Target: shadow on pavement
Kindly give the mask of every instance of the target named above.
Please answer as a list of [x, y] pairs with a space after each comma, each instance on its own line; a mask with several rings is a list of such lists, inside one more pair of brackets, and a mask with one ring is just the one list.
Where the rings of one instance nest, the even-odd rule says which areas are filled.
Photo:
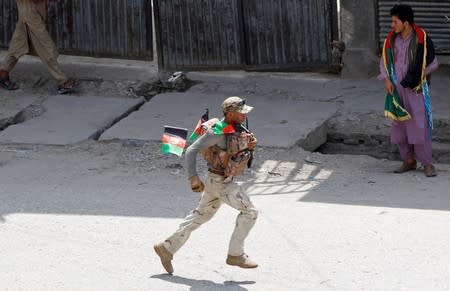
[[263, 161], [259, 166], [259, 171], [268, 173], [244, 182], [250, 195], [259, 197], [266, 196], [291, 195], [297, 196], [300, 202], [326, 203], [364, 206], [437, 210], [450, 211], [450, 195], [448, 195], [448, 182], [450, 178], [449, 165], [437, 165], [438, 176], [433, 178], [426, 178], [422, 169], [399, 175], [392, 173], [392, 169], [398, 166], [398, 162], [378, 160], [364, 156], [335, 156], [319, 155], [317, 162], [309, 163], [281, 158]]
[[[97, 155], [64, 153], [55, 155], [22, 153], [2, 158], [7, 166], [0, 167], [0, 223], [4, 223], [8, 214], [23, 213], [142, 217], [183, 218], [197, 205], [200, 195], [191, 192], [183, 170], [162, 165], [159, 169], [143, 173], [133, 171], [133, 165], [123, 166], [107, 159], [113, 159], [114, 152], [107, 156]], [[399, 208], [428, 209], [450, 211], [450, 195], [448, 195], [448, 182], [450, 178], [450, 166], [437, 164], [438, 178], [425, 178], [422, 171], [417, 170], [400, 175], [389, 173], [398, 163], [359, 156], [335, 156], [317, 155], [318, 161], [306, 162], [296, 151], [283, 154], [267, 155], [258, 158], [254, 168], [259, 174], [244, 176], [241, 180], [251, 196], [265, 197], [284, 195], [294, 195], [299, 202], [325, 203]]]
[[219, 290], [236, 291], [249, 290], [239, 285], [248, 285], [255, 284], [255, 281], [225, 281], [222, 283], [216, 283], [212, 281], [208, 280], [201, 280], [185, 278], [180, 276], [174, 275], [176, 276], [165, 274], [161, 274], [159, 275], [154, 275], [150, 277], [154, 279], [158, 279], [177, 284], [183, 285], [190, 286], [192, 291], [205, 290]]

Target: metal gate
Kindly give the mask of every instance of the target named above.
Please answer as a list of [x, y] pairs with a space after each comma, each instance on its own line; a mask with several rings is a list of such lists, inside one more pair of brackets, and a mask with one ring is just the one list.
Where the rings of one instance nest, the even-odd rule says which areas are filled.
[[154, 0], [155, 24], [157, 36], [159, 69], [215, 69], [238, 68], [242, 63], [242, 54], [243, 50], [240, 32], [239, 0]]
[[13, 32], [15, 27], [15, 24], [17, 20], [17, 8], [14, 0], [1, 0], [0, 5], [0, 48], [7, 48]]
[[329, 66], [331, 50], [331, 1], [319, 0], [263, 0], [245, 0], [243, 4], [243, 16], [246, 50], [246, 65], [251, 68], [263, 69], [315, 68]]
[[[48, 29], [61, 53], [79, 55], [84, 55], [100, 57], [114, 57], [153, 60], [152, 14], [151, 0], [98, 0], [94, 1], [88, 0], [62, 0], [48, 3]], [[6, 48], [11, 38], [17, 16], [17, 11], [14, 0], [2, 0], [0, 7], [1, 18], [2, 22], [0, 28], [0, 46]]]
[[[446, 15], [450, 17], [450, 0], [432, 0], [434, 1], [426, 0], [401, 1], [402, 4], [408, 4], [413, 8], [415, 17], [415, 23], [424, 28], [429, 34], [433, 41], [437, 54], [450, 54], [450, 22], [446, 19]], [[381, 45], [390, 30], [391, 19], [390, 14], [390, 10], [394, 5], [400, 3], [397, 1], [378, 0], [379, 36], [379, 40]]]
[[279, 70], [317, 68], [329, 67], [331, 59], [332, 23], [332, 0], [167, 0], [155, 0], [155, 23], [157, 35], [158, 59], [160, 69], [170, 70], [177, 69], [218, 69], [237, 68], [263, 70]]

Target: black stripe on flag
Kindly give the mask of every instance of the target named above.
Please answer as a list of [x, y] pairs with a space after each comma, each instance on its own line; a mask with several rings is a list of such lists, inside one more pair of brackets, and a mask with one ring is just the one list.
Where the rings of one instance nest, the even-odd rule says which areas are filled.
[[171, 135], [180, 137], [184, 139], [185, 141], [187, 138], [188, 130], [184, 128], [175, 127], [169, 126], [164, 126], [164, 133], [166, 133]]

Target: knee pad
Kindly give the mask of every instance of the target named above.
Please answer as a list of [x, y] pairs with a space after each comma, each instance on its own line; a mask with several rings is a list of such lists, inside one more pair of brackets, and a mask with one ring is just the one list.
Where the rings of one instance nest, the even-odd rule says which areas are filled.
[[250, 211], [249, 210], [249, 214], [248, 212], [250, 218], [254, 220], [256, 220], [258, 217], [258, 211], [254, 209]]

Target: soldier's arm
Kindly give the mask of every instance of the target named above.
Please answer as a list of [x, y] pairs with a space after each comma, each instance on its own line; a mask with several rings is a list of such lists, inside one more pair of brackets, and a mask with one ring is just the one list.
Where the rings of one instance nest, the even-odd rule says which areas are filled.
[[199, 151], [203, 149], [206, 149], [214, 145], [218, 144], [222, 136], [220, 135], [215, 135], [209, 131], [201, 136], [191, 145], [187, 148], [185, 156], [188, 178], [191, 178], [198, 175], [196, 167], [196, 158]]

